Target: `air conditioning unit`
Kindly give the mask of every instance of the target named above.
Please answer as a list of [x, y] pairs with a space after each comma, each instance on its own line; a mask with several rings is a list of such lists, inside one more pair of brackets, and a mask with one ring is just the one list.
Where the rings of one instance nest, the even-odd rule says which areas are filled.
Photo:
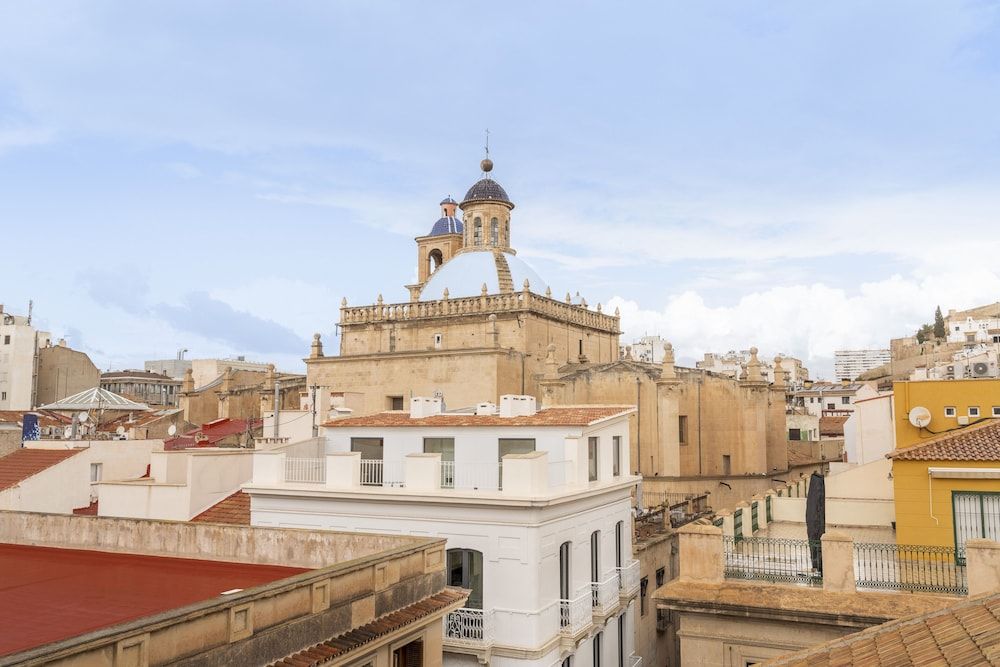
[[973, 374], [977, 377], [983, 377], [989, 375], [989, 365], [984, 362], [977, 362], [973, 364]]
[[957, 416], [957, 421], [958, 425], [962, 426], [966, 426], [970, 423], [970, 419], [967, 415]]

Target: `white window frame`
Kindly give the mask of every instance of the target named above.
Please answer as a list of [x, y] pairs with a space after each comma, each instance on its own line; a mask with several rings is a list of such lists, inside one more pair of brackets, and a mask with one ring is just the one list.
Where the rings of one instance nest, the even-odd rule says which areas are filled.
[[968, 417], [979, 417], [981, 413], [979, 406], [969, 406], [968, 411]]
[[102, 482], [103, 470], [103, 462], [92, 462], [90, 465], [90, 482], [93, 484]]
[[944, 409], [944, 413], [945, 417], [952, 418], [956, 417], [957, 413], [957, 409], [953, 406], [946, 406]]

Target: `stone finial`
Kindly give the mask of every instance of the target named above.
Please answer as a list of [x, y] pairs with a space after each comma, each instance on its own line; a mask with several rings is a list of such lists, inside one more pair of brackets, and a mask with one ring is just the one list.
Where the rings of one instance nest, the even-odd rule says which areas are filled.
[[443, 292], [442, 296], [442, 300], [446, 300], [450, 297], [450, 293], [447, 287], [446, 287]]
[[348, 302], [345, 295], [345, 297], [342, 298], [341, 303], [341, 308], [346, 308], [348, 304]]
[[382, 305], [384, 301], [383, 300], [383, 295], [380, 293], [379, 292], [377, 299], [377, 303], [378, 305]]
[[626, 345], [625, 350], [625, 359], [629, 359], [630, 360], [633, 358], [632, 353], [632, 346], [630, 345]]
[[527, 293], [530, 289], [530, 283], [528, 279], [526, 278], [523, 282], [523, 291]]
[[313, 336], [313, 340], [310, 353], [310, 358], [319, 358], [324, 357], [323, 347], [320, 333], [315, 333]]
[[675, 356], [673, 347], [670, 342], [665, 342], [663, 348], [664, 352], [661, 367], [661, 379], [675, 379], [677, 376], [675, 366]]
[[597, 314], [598, 313], [602, 313], [602, 304], [599, 302], [596, 307]]
[[785, 372], [782, 366], [782, 358], [777, 355], [774, 359], [773, 375], [774, 379], [773, 383], [776, 388], [784, 387], [786, 383]]
[[620, 311], [618, 307], [615, 308], [615, 314], [614, 312], [615, 317], [620, 317]]
[[750, 358], [746, 365], [747, 371], [747, 381], [752, 382], [763, 382], [763, 376], [761, 370], [761, 364], [758, 358], [758, 349], [755, 347], [751, 347], [749, 351], [750, 355]]
[[481, 288], [481, 296], [486, 296], [488, 293], [488, 289], [487, 284], [483, 281]]
[[556, 346], [554, 343], [550, 343], [547, 347], [547, 354], [544, 362], [545, 368], [545, 379], [554, 379], [558, 377], [558, 363], [556, 360]]
[[586, 309], [588, 306], [587, 302], [585, 298], [581, 298], [581, 303], [582, 307]]
[[185, 369], [184, 376], [182, 383], [181, 392], [184, 393], [190, 392], [194, 390], [193, 372], [192, 368], [189, 367]]
[[546, 286], [546, 290], [545, 295], [548, 298], [552, 298], [552, 292], [551, 287]]
[[571, 304], [572, 300], [572, 298], [570, 292], [567, 292], [566, 295], [565, 299], [565, 303], [570, 304]]

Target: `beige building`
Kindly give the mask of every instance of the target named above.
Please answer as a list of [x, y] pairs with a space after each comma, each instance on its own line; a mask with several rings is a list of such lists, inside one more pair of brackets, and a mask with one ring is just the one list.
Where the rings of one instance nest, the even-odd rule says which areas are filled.
[[182, 382], [161, 374], [142, 370], [125, 370], [121, 371], [104, 372], [100, 377], [100, 386], [107, 390], [126, 397], [132, 400], [152, 406], [165, 407], [170, 407], [178, 405], [178, 397]]
[[35, 378], [37, 371], [38, 351], [50, 343], [50, 333], [36, 330], [31, 324], [30, 315], [26, 317], [5, 312], [0, 304], [0, 410], [28, 410], [34, 407]]
[[200, 425], [220, 419], [256, 420], [261, 418], [263, 413], [274, 408], [275, 387], [277, 382], [279, 401], [278, 409], [299, 409], [305, 388], [305, 377], [301, 375], [277, 373], [272, 365], [268, 365], [263, 372], [255, 370], [247, 370], [231, 367], [223, 368], [221, 373], [206, 384], [197, 386], [193, 369], [188, 369], [181, 384], [178, 404], [182, 411], [184, 420], [193, 424]]
[[44, 405], [91, 388], [98, 386], [100, 375], [99, 371], [86, 353], [69, 348], [61, 338], [56, 345], [48, 345], [39, 349], [34, 404], [35, 406]]

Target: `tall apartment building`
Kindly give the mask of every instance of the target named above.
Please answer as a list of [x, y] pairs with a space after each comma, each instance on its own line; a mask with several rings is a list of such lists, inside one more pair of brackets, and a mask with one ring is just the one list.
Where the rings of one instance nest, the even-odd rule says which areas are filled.
[[30, 410], [33, 406], [38, 356], [38, 350], [50, 343], [50, 333], [35, 330], [31, 325], [30, 318], [5, 312], [0, 304], [0, 410]]
[[889, 349], [858, 349], [856, 350], [835, 350], [835, 380], [841, 380], [853, 381], [865, 372], [891, 362], [891, 353]]
[[409, 409], [335, 420], [324, 425], [325, 437], [281, 451], [254, 452], [253, 480], [242, 488], [250, 495], [251, 525], [447, 538], [447, 584], [471, 590], [467, 605], [446, 615], [444, 631], [445, 665], [548, 666], [563, 664], [639, 666], [634, 640], [641, 570], [632, 553], [632, 489], [639, 479], [629, 473], [629, 418], [635, 408], [623, 406], [566, 406], [537, 410], [531, 396], [504, 396], [499, 407], [485, 402], [474, 409], [444, 412], [439, 398], [412, 398]]

